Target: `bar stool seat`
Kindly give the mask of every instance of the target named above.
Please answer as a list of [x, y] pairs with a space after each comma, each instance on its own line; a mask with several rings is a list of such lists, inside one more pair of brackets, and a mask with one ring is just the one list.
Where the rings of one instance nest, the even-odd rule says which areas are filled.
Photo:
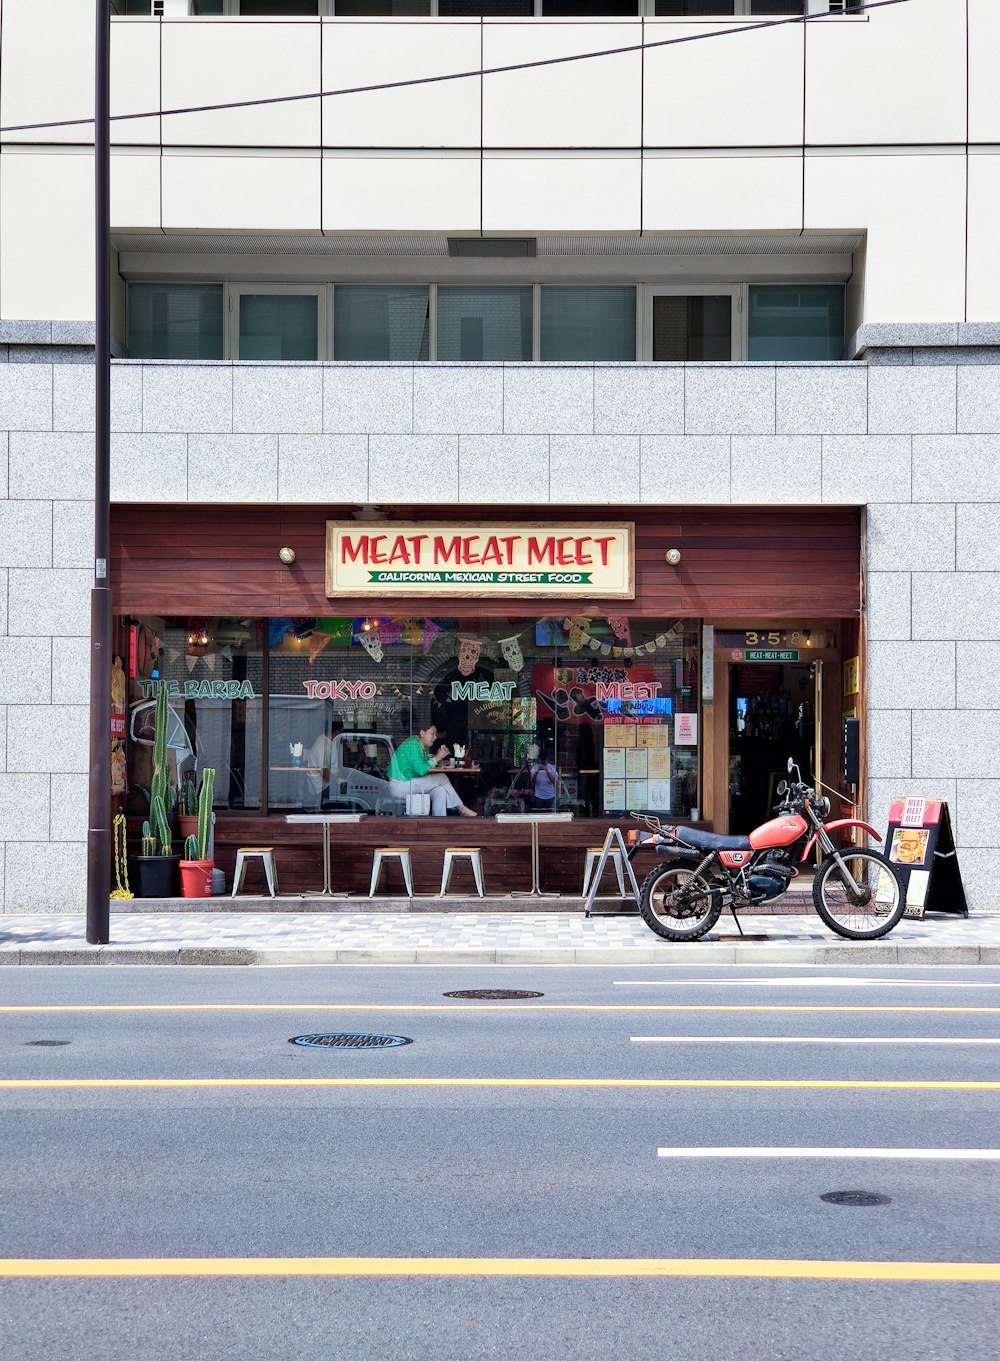
[[384, 860], [397, 859], [400, 865], [407, 893], [411, 897], [413, 896], [412, 867], [409, 847], [381, 847], [374, 850], [372, 873], [368, 898], [374, 897], [382, 866]]
[[[603, 851], [603, 846], [587, 848], [585, 861], [582, 892], [581, 896], [586, 898], [589, 892], [591, 877], [599, 862]], [[626, 897], [621, 850], [613, 849], [608, 852], [607, 862], [613, 862], [617, 878], [620, 896]]]
[[275, 897], [278, 891], [275, 857], [273, 847], [242, 847], [237, 850], [232, 892], [231, 896], [236, 897], [242, 885], [248, 858], [261, 858], [270, 896]]
[[455, 860], [459, 858], [464, 858], [470, 861], [475, 881], [478, 896], [483, 897], [484, 893], [481, 847], [450, 847], [445, 849], [439, 897], [444, 897], [449, 887]]

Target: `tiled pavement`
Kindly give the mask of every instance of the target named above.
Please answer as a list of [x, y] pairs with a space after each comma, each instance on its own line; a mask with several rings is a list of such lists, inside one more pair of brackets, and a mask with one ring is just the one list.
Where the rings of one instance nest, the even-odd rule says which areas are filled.
[[938, 915], [921, 921], [904, 920], [881, 942], [847, 942], [833, 936], [815, 915], [742, 916], [746, 935], [766, 934], [766, 942], [720, 940], [735, 933], [731, 917], [723, 916], [717, 929], [701, 942], [676, 946], [658, 939], [635, 916], [584, 917], [580, 914], [449, 913], [429, 915], [405, 913], [183, 913], [149, 914], [125, 912], [112, 914], [110, 946], [87, 947], [83, 919], [76, 916], [8, 915], [0, 918], [0, 963], [238, 964], [321, 963], [629, 963], [822, 962], [942, 964], [1000, 963], [1000, 914], [963, 918]]

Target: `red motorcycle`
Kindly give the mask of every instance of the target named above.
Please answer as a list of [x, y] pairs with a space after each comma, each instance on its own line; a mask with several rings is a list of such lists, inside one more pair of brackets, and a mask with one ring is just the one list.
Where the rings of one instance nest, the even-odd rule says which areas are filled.
[[727, 904], [739, 926], [737, 911], [776, 902], [784, 896], [798, 871], [792, 863], [792, 850], [802, 841], [799, 863], [806, 862], [818, 841], [825, 854], [813, 878], [813, 902], [817, 913], [832, 931], [851, 940], [871, 940], [886, 935], [902, 917], [906, 902], [892, 864], [881, 852], [865, 847], [837, 848], [828, 833], [845, 828], [859, 828], [877, 841], [883, 840], [873, 827], [855, 818], [829, 821], [831, 801], [803, 782], [797, 766], [789, 759], [788, 771], [797, 778], [779, 783], [776, 816], [745, 836], [725, 836], [662, 823], [645, 814], [633, 815], [651, 831], [659, 854], [670, 858], [647, 875], [641, 887], [640, 911], [650, 929], [670, 941], [694, 941], [712, 929]]

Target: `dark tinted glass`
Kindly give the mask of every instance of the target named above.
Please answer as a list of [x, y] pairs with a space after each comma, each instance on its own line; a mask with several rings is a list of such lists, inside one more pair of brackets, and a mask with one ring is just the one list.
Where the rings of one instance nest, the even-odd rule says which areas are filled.
[[714, 360], [729, 361], [732, 357], [732, 302], [729, 296], [660, 296], [653, 298], [653, 360], [661, 362], [710, 361]]

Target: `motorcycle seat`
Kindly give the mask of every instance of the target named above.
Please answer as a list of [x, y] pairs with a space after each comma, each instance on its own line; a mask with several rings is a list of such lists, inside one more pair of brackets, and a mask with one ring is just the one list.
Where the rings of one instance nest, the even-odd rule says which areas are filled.
[[692, 846], [706, 850], [734, 851], [751, 849], [749, 838], [744, 835], [722, 835], [685, 827], [679, 826], [675, 829], [677, 837]]

